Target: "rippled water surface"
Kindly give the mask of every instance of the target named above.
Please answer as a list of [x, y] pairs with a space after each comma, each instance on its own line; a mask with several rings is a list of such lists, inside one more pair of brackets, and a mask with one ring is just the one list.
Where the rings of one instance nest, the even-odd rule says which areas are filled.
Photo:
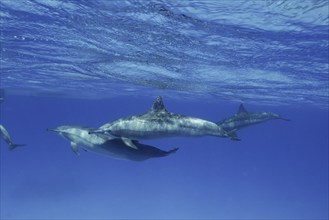
[[78, 1], [10, 0], [1, 0], [1, 86], [10, 93], [23, 95], [54, 96], [95, 99], [122, 96], [147, 96], [156, 93], [178, 98], [182, 97], [212, 101], [223, 100], [252, 102], [273, 105], [308, 104], [328, 108], [328, 1], [322, 1], [185, 1], [92, 1], [82, 0]]

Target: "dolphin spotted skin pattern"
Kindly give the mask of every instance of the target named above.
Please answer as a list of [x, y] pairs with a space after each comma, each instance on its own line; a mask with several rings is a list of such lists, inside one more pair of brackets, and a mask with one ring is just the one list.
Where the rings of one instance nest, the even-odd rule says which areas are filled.
[[291, 121], [288, 119], [283, 118], [279, 115], [271, 112], [249, 112], [244, 108], [243, 104], [241, 104], [237, 113], [232, 116], [221, 121], [217, 123], [218, 125], [228, 132], [233, 131], [235, 131], [248, 126], [264, 122], [273, 119], [281, 119], [287, 121]]
[[96, 133], [114, 137], [121, 137], [126, 144], [131, 147], [134, 148], [133, 144], [126, 140], [130, 139], [135, 140], [148, 139], [183, 136], [204, 136], [206, 135], [223, 137], [227, 137], [230, 135], [222, 128], [212, 122], [197, 118], [177, 114], [167, 111], [160, 96], [155, 100], [153, 105], [149, 111], [141, 115], [136, 115], [120, 118], [112, 122], [105, 124], [98, 129], [91, 131], [91, 133]]
[[59, 134], [65, 138], [70, 141], [73, 152], [77, 155], [80, 155], [78, 145], [85, 150], [112, 157], [118, 159], [123, 159], [135, 161], [142, 161], [147, 159], [159, 157], [163, 157], [175, 152], [179, 149], [177, 148], [168, 151], [164, 151], [155, 147], [147, 145], [142, 144], [136, 141], [132, 141], [138, 148], [137, 150], [127, 146], [121, 139], [116, 138], [112, 139], [106, 138], [96, 134], [89, 134], [90, 129], [85, 127], [79, 126], [61, 126], [54, 129], [46, 129], [49, 131], [53, 131]]
[[13, 143], [13, 142], [10, 137], [8, 132], [3, 125], [0, 124], [0, 133], [5, 142], [8, 144], [9, 150], [12, 150], [19, 146], [25, 146], [25, 144], [17, 144]]

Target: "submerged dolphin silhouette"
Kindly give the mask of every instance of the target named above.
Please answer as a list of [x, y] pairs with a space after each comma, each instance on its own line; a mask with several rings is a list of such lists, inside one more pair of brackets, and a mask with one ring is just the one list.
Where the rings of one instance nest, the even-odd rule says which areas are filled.
[[12, 150], [19, 146], [25, 146], [25, 144], [17, 144], [13, 143], [13, 142], [10, 137], [8, 132], [3, 125], [0, 124], [0, 133], [5, 142], [8, 144], [9, 150]]
[[229, 132], [238, 130], [248, 126], [261, 123], [267, 121], [271, 119], [281, 119], [287, 121], [291, 121], [288, 119], [283, 118], [279, 115], [271, 112], [248, 112], [243, 105], [244, 104], [240, 104], [239, 108], [237, 113], [232, 116], [225, 119], [217, 123], [218, 126]]
[[90, 128], [79, 126], [61, 126], [54, 129], [46, 129], [49, 131], [53, 131], [59, 134], [65, 138], [70, 141], [71, 148], [76, 155], [79, 155], [79, 150], [78, 146], [88, 151], [89, 151], [109, 156], [113, 158], [130, 160], [135, 161], [141, 161], [152, 158], [159, 157], [163, 157], [175, 152], [179, 149], [177, 148], [168, 151], [164, 151], [155, 147], [147, 145], [142, 144], [136, 141], [132, 141], [139, 149], [134, 149], [125, 145], [125, 143], [120, 139], [116, 138], [112, 139], [106, 138], [96, 134], [89, 134]]
[[5, 90], [0, 88], [0, 103], [4, 101], [5, 91]]
[[215, 123], [198, 118], [181, 115], [170, 112], [167, 111], [160, 96], [157, 97], [149, 111], [141, 115], [136, 115], [120, 118], [112, 122], [107, 123], [89, 133], [102, 134], [111, 137], [120, 137], [129, 146], [133, 148], [138, 148], [129, 140], [137, 140], [181, 136], [203, 136], [207, 135], [223, 137], [231, 136], [232, 138], [236, 137], [234, 130], [228, 133], [222, 128]]

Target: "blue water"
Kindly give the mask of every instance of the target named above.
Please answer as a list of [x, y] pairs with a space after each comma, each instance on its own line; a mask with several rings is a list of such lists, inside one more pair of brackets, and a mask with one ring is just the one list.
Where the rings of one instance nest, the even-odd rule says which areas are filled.
[[[0, 0], [1, 88], [5, 90], [5, 99], [1, 104], [1, 123], [6, 127], [15, 143], [24, 143], [28, 146], [9, 151], [5, 142], [1, 139], [0, 219], [7, 219], [155, 219], [234, 219], [238, 218], [261, 219], [267, 218], [328, 219], [328, 121], [329, 75], [328, 71], [329, 3], [325, 1], [218, 1], [204, 0], [178, 1], [174, 0], [158, 1], [92, 1]], [[142, 142], [167, 150], [178, 147], [176, 154], [140, 162], [117, 160], [83, 151], [79, 157], [73, 154], [67, 141], [45, 129], [65, 125], [79, 125], [95, 127], [123, 116], [145, 113], [159, 94], [169, 111], [217, 122], [235, 113], [242, 102], [248, 111], [271, 111], [290, 119], [290, 122], [274, 120], [238, 131], [240, 142], [214, 137], [154, 139]]]

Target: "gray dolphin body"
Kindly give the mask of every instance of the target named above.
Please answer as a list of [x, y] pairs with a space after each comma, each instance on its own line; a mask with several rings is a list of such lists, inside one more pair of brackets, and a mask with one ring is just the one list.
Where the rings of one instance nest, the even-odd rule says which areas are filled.
[[3, 125], [0, 124], [0, 133], [5, 142], [8, 144], [9, 150], [12, 150], [19, 146], [25, 146], [25, 144], [16, 144], [12, 142], [14, 141], [12, 141], [8, 132]]
[[96, 133], [110, 136], [119, 137], [129, 146], [136, 149], [136, 146], [128, 140], [134, 140], [149, 139], [171, 137], [185, 136], [189, 137], [194, 136], [203, 136], [208, 135], [212, 136], [227, 137], [230, 135], [235, 136], [235, 134], [229, 134], [215, 123], [198, 118], [190, 117], [169, 112], [165, 108], [161, 97], [157, 97], [150, 110], [144, 114], [140, 115], [136, 115], [120, 118], [112, 122], [104, 124], [98, 129], [91, 131], [91, 133]]
[[75, 154], [79, 155], [79, 146], [85, 150], [112, 157], [118, 159], [123, 159], [137, 161], [142, 161], [147, 159], [166, 156], [177, 151], [179, 148], [175, 148], [169, 151], [164, 151], [155, 147], [139, 143], [136, 141], [132, 141], [139, 149], [134, 149], [126, 145], [122, 140], [117, 138], [113, 139], [105, 138], [99, 135], [95, 134], [89, 134], [90, 129], [85, 127], [79, 126], [61, 126], [54, 129], [48, 129], [48, 130], [56, 132], [65, 138], [70, 141], [71, 147]]
[[287, 121], [289, 121], [289, 119], [282, 118], [280, 115], [272, 113], [273, 112], [249, 112], [244, 108], [243, 104], [241, 104], [237, 113], [232, 116], [221, 121], [216, 124], [228, 132], [238, 130], [251, 125], [257, 124], [273, 119], [281, 119]]

